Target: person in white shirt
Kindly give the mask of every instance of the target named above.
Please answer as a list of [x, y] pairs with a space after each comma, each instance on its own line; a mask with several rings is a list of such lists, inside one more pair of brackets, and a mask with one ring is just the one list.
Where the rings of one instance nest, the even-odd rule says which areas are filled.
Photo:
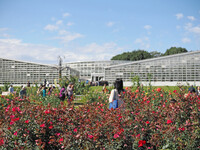
[[123, 86], [123, 82], [122, 79], [119, 83], [119, 80], [116, 80], [114, 84], [114, 89], [112, 90], [111, 91], [109, 99], [109, 109], [113, 108], [113, 109], [121, 107], [124, 103], [122, 99], [120, 98], [122, 98], [119, 92], [122, 91]]
[[67, 98], [68, 102], [68, 105], [70, 105], [72, 100], [73, 95], [73, 91], [74, 87], [73, 83], [70, 83], [67, 88], [67, 89], [66, 93], [67, 91], [66, 95], [68, 99]]
[[200, 97], [200, 86], [198, 86], [196, 92], [198, 97], [199, 95]]
[[111, 91], [109, 99], [109, 109], [114, 108], [112, 109], [118, 108], [118, 99], [119, 101], [118, 90], [116, 88], [116, 83], [114, 83], [114, 89], [112, 90]]

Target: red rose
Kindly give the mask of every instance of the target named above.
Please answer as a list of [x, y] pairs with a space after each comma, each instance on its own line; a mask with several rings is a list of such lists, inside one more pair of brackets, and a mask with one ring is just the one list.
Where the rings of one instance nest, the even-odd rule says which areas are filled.
[[171, 124], [173, 122], [171, 120], [167, 120], [167, 124]]
[[45, 124], [41, 124], [40, 127], [45, 127]]
[[156, 91], [159, 92], [161, 91], [161, 88], [157, 88]]
[[146, 141], [144, 140], [140, 140], [138, 143], [138, 147], [142, 147], [145, 143], [146, 145]]
[[26, 120], [25, 123], [28, 124], [29, 122], [29, 120]]

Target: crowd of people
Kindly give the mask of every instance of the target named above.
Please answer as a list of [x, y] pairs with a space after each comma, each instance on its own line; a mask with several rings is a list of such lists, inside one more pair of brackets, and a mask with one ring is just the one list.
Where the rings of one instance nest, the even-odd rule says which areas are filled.
[[[73, 98], [73, 91], [74, 87], [73, 83], [68, 83], [70, 84], [66, 87], [64, 86], [60, 87], [60, 91], [58, 97], [61, 101], [64, 101], [66, 98], [69, 106], [70, 105]], [[42, 97], [46, 97], [47, 93], [50, 96], [55, 88], [55, 87], [51, 85], [49, 87], [49, 85], [48, 81], [45, 80], [43, 84], [41, 84], [37, 91], [37, 95], [41, 95]]]
[[[58, 98], [62, 101], [64, 101], [66, 97], [68, 104], [69, 105], [70, 105], [72, 100], [73, 100], [73, 93], [74, 87], [73, 83], [69, 83], [69, 84], [65, 89], [65, 86], [63, 86], [60, 88], [59, 88], [60, 86], [58, 85], [58, 89], [60, 89], [60, 93], [59, 92]], [[37, 94], [35, 95], [43, 97], [44, 99], [47, 95], [51, 96], [54, 90], [55, 90], [55, 86], [49, 84], [49, 82], [45, 79], [43, 83], [41, 84], [40, 85], [37, 90]], [[19, 95], [20, 99], [22, 99], [26, 97], [27, 95], [27, 89], [28, 88], [30, 87], [30, 82], [28, 81], [27, 83], [27, 88], [24, 85], [23, 84], [20, 88]], [[15, 92], [12, 84], [11, 84], [8, 89], [8, 93], [11, 94], [16, 94], [16, 90]]]
[[197, 86], [196, 90], [192, 84], [191, 86], [188, 90], [189, 93], [194, 93], [192, 94], [196, 93], [197, 96], [200, 96], [200, 86]]
[[[124, 103], [123, 100], [123, 94], [125, 90], [123, 88], [123, 83], [122, 79], [116, 79], [114, 83], [114, 89], [112, 89], [109, 95], [109, 109], [115, 109], [120, 107], [122, 108]], [[69, 106], [71, 103], [73, 99], [73, 95], [74, 85], [73, 83], [69, 83], [69, 85], [65, 87], [65, 86], [60, 87], [59, 89], [60, 89], [58, 97], [61, 101], [64, 101], [66, 98]], [[53, 85], [49, 85], [49, 82], [45, 79], [42, 85], [41, 83], [37, 91], [37, 95], [39, 96], [46, 97], [46, 95], [51, 95], [55, 88]], [[193, 85], [190, 88], [189, 86], [188, 92], [191, 93], [195, 94], [198, 96], [200, 96], [200, 86], [199, 86], [195, 89]], [[26, 88], [25, 86], [21, 86], [19, 93], [19, 97], [22, 99], [27, 96]], [[11, 94], [16, 94], [16, 90], [15, 92], [12, 84], [7, 91]], [[102, 89], [102, 92], [106, 94], [108, 91], [106, 86], [108, 86], [105, 83]], [[30, 83], [28, 80], [27, 85], [27, 87], [30, 87]], [[175, 103], [174, 101], [171, 103]]]
[[73, 83], [69, 83], [69, 84], [66, 89], [65, 86], [62, 86], [61, 90], [60, 88], [59, 99], [62, 101], [66, 100], [64, 99], [67, 98], [68, 105], [70, 105], [73, 98], [73, 93], [74, 87]]

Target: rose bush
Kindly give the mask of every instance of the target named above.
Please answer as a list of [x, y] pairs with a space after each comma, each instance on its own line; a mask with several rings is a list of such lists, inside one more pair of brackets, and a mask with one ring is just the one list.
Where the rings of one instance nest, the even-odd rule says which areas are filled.
[[[200, 148], [199, 142], [200, 140], [200, 129], [199, 125], [200, 121], [200, 98], [193, 94], [189, 94], [185, 95], [180, 92], [184, 91], [175, 91], [171, 92], [165, 91], [159, 88], [147, 93], [137, 90], [133, 92], [128, 87], [123, 95], [123, 99], [125, 103], [122, 108], [114, 110], [109, 110], [107, 105], [101, 95], [95, 94], [101, 97], [96, 97], [98, 102], [93, 99], [88, 103], [77, 108], [73, 107], [66, 107], [62, 102], [54, 106], [53, 101], [48, 98], [41, 100], [35, 100], [15, 98], [9, 99], [2, 96], [0, 99], [0, 145], [2, 149], [196, 149]], [[172, 103], [172, 98], [177, 100]]]

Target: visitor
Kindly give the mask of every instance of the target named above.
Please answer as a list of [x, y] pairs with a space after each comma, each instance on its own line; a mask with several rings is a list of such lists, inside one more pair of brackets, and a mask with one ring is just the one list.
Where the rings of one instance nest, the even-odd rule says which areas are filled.
[[197, 96], [200, 96], [200, 86], [198, 86], [196, 92]]
[[48, 95], [50, 96], [52, 94], [53, 90], [53, 85], [51, 85], [48, 90]]
[[41, 83], [37, 91], [37, 95], [41, 95], [42, 96], [43, 95], [42, 91], [43, 89], [43, 85]]
[[90, 81], [86, 80], [86, 84], [89, 84], [89, 82]]
[[114, 109], [117, 108], [121, 107], [120, 108], [120, 109], [124, 109], [124, 103], [122, 99], [123, 99], [123, 94], [124, 90], [123, 87], [123, 83], [122, 79], [116, 79], [115, 83], [114, 84], [114, 88], [111, 92], [109, 99], [109, 109], [114, 108]]
[[49, 87], [49, 81], [47, 81], [46, 84], [47, 87]]
[[73, 83], [70, 83], [67, 88], [67, 95], [68, 107], [70, 105], [73, 97], [73, 91], [74, 87]]
[[46, 87], [46, 80], [45, 78], [43, 85]]
[[26, 90], [25, 85], [24, 87], [22, 84], [21, 89], [19, 93], [20, 99], [24, 99], [27, 95], [26, 94]]
[[119, 101], [118, 91], [116, 86], [116, 82], [114, 82], [114, 89], [112, 89], [110, 94], [109, 101], [109, 109], [113, 108], [114, 109], [118, 108], [118, 99]]
[[30, 87], [30, 82], [28, 80], [27, 84], [27, 87]]
[[10, 85], [9, 90], [8, 88], [9, 94], [14, 94], [14, 89], [12, 85]]
[[105, 93], [107, 93], [108, 89], [107, 91], [106, 85], [105, 83], [102, 89], [102, 92]]
[[188, 90], [189, 93], [195, 93], [196, 92], [194, 87], [193, 86], [192, 84], [191, 86]]
[[23, 99], [24, 91], [23, 90], [23, 86], [22, 84], [19, 94], [20, 99]]
[[64, 101], [65, 97], [65, 87], [63, 85], [62, 87], [59, 94], [59, 99], [63, 101]]
[[46, 87], [44, 85], [42, 89], [43, 97], [46, 97]]

